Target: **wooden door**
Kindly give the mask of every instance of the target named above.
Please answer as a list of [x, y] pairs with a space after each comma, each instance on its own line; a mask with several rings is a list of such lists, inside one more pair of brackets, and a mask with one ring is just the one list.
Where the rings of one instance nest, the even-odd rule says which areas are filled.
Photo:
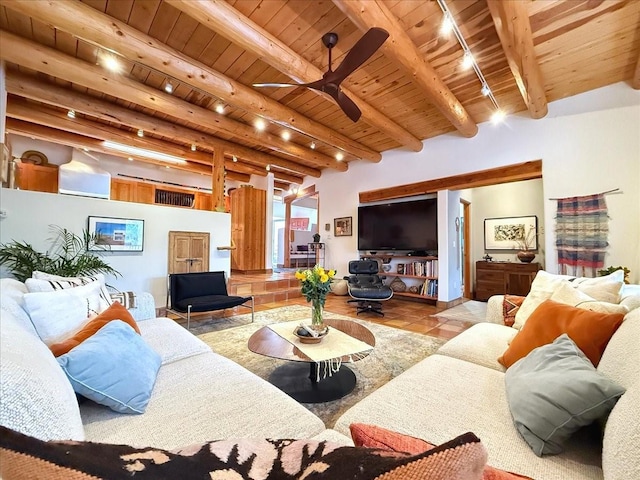
[[188, 273], [209, 271], [209, 233], [199, 232], [169, 231], [168, 273]]
[[231, 236], [236, 248], [231, 255], [231, 270], [246, 272], [265, 272], [266, 240], [265, 236], [266, 222], [266, 191], [247, 186], [231, 191]]

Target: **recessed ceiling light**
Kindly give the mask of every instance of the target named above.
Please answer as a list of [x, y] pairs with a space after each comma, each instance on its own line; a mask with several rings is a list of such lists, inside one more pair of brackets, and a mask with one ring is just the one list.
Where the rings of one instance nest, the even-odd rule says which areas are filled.
[[195, 143], [191, 145], [191, 151], [196, 151], [197, 148]]
[[133, 158], [132, 157], [128, 157], [128, 161], [133, 161]]
[[266, 128], [266, 124], [264, 120], [260, 118], [258, 118], [255, 122], [254, 124], [255, 128], [259, 131], [264, 131]]
[[291, 136], [290, 132], [285, 130], [285, 131], [282, 132], [281, 136], [285, 141], [289, 141], [291, 137]]
[[74, 110], [70, 109], [69, 111], [68, 109], [67, 115], [68, 117], [73, 119], [76, 118], [76, 115]]
[[316, 147], [316, 146], [315, 142], [311, 142], [310, 147], [311, 149], [315, 149]]
[[225, 110], [225, 106], [219, 103], [215, 105], [215, 111], [220, 114], [223, 114]]
[[137, 132], [137, 136], [140, 137], [144, 137], [144, 133], [143, 129], [139, 129]]
[[167, 81], [164, 87], [164, 89], [167, 93], [171, 94], [173, 92], [174, 88], [171, 82], [169, 81]]
[[335, 156], [336, 160], [341, 161], [344, 159], [344, 156], [342, 152], [338, 152]]

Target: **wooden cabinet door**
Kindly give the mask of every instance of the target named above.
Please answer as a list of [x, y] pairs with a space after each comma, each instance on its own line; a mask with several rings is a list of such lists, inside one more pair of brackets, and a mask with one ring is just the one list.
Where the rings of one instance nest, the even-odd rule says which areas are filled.
[[114, 178], [112, 176], [111, 180], [110, 193], [110, 199], [120, 201], [134, 202], [136, 193], [136, 182]]
[[169, 231], [168, 273], [188, 273], [209, 271], [209, 233], [198, 232]]
[[531, 264], [517, 264], [510, 268], [506, 268], [505, 275], [506, 284], [505, 293], [513, 295], [526, 296], [530, 291], [532, 283], [540, 267], [538, 263], [533, 263]]
[[195, 200], [195, 209], [211, 211], [212, 207], [212, 195], [207, 193], [197, 192]]
[[25, 190], [53, 193], [58, 193], [58, 166], [46, 166], [27, 163], [16, 163], [16, 187], [20, 189]]
[[139, 203], [150, 204], [155, 204], [155, 187], [153, 184], [138, 182], [136, 185], [135, 197], [135, 201]]

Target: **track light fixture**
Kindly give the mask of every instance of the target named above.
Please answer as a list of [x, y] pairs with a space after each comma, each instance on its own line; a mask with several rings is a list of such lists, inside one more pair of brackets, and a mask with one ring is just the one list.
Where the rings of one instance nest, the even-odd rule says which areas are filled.
[[74, 110], [70, 109], [67, 113], [67, 116], [72, 119], [76, 118], [76, 114]]
[[338, 161], [342, 161], [344, 158], [344, 154], [342, 152], [338, 152], [335, 156], [336, 160]]
[[172, 83], [168, 80], [167, 80], [165, 84], [164, 89], [166, 92], [170, 94], [173, 93], [174, 88]]
[[311, 142], [310, 147], [312, 150], [316, 148], [316, 146], [315, 142]]
[[232, 157], [232, 160], [235, 164], [238, 160], [237, 158], [234, 154]]
[[271, 169], [270, 164], [267, 164], [265, 168], [267, 170], [265, 171], [270, 171]]
[[[458, 27], [445, 1], [446, 0], [436, 0], [442, 11], [444, 16], [440, 32], [444, 35], [449, 32], [453, 31], [458, 42], [462, 48], [464, 53], [463, 62], [463, 67], [473, 69], [481, 84], [481, 94], [489, 98], [496, 110], [492, 117], [492, 121], [495, 123], [504, 119], [505, 115], [501, 110], [481, 70], [472, 54], [468, 45]], [[497, 121], [493, 119], [499, 119]]]
[[223, 104], [219, 103], [215, 105], [215, 111], [220, 114], [222, 114], [225, 112], [225, 108]]
[[143, 129], [139, 129], [137, 132], [137, 136], [140, 137], [144, 137], [144, 133]]
[[194, 142], [191, 146], [191, 151], [196, 151], [197, 148], [195, 143]]

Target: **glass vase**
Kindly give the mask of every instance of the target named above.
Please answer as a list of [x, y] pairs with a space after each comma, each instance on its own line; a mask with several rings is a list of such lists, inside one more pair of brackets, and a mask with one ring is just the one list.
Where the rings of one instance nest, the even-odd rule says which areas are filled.
[[321, 299], [315, 299], [311, 301], [312, 315], [312, 320], [311, 325], [313, 329], [319, 332], [324, 331], [325, 327], [323, 319], [323, 307]]

